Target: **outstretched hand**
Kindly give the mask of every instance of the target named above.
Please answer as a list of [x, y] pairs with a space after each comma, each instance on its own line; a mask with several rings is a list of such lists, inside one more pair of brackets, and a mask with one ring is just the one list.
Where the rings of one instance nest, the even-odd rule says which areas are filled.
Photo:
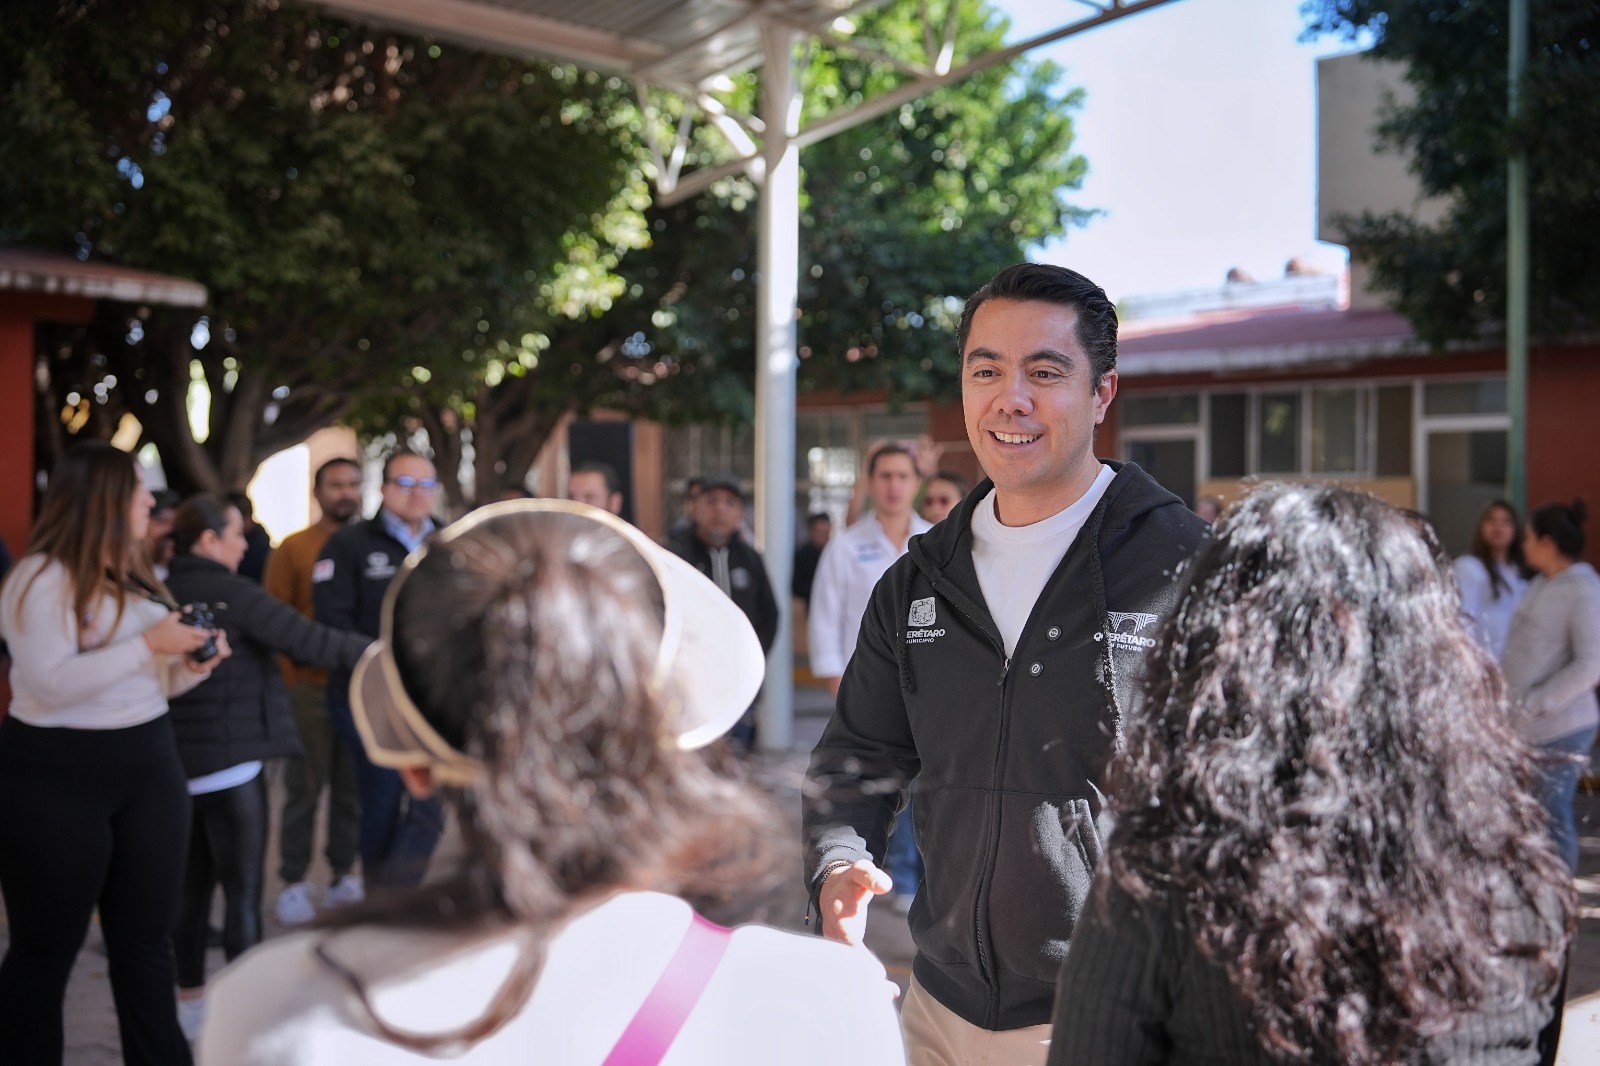
[[869, 905], [873, 897], [891, 891], [893, 883], [889, 875], [864, 858], [848, 867], [840, 867], [828, 875], [819, 892], [819, 906], [824, 936], [851, 946], [858, 946], [863, 942]]

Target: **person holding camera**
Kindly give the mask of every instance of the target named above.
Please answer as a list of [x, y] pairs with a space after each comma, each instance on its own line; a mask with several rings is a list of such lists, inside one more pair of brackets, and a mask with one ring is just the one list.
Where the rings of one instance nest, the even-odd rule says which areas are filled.
[[219, 883], [224, 894], [223, 950], [230, 962], [262, 939], [261, 904], [269, 813], [263, 766], [264, 759], [301, 754], [290, 700], [275, 656], [282, 652], [300, 663], [340, 670], [352, 669], [371, 638], [316, 623], [236, 572], [248, 549], [243, 515], [235, 505], [202, 494], [185, 500], [176, 510], [173, 531], [176, 550], [168, 586], [196, 617], [214, 617], [237, 653], [206, 682], [172, 701], [172, 720], [193, 806], [182, 906], [174, 941], [177, 964], [178, 1018], [188, 1038], [197, 1038], [205, 1009], [205, 958], [212, 898]]
[[[186, 624], [152, 569], [144, 544], [153, 498], [135, 458], [105, 442], [83, 442], [69, 449], [55, 465], [27, 551], [0, 588], [0, 634], [13, 653], [13, 705], [0, 727], [0, 879], [11, 940], [0, 968], [0, 1062], [15, 1066], [63, 1062], [63, 998], [72, 967], [98, 908], [125, 1063], [181, 1066], [192, 1060], [174, 1009], [171, 938], [178, 912], [190, 804], [168, 714], [168, 698], [195, 686], [231, 655], [227, 635]], [[203, 663], [190, 655], [210, 641], [216, 653]]]

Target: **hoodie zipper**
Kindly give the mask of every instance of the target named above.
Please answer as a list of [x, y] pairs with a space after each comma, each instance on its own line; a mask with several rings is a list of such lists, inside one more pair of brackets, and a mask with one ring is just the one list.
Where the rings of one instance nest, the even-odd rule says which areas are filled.
[[[984, 935], [983, 912], [998, 855], [998, 798], [996, 810], [986, 830], [989, 840], [974, 902], [973, 926], [980, 973], [990, 991], [985, 1013], [986, 1022], [992, 1026], [998, 1013], [998, 978], [991, 964]], [[1000, 734], [997, 740], [994, 775], [997, 782], [1005, 745], [1005, 684], [1008, 677], [1011, 658], [1006, 652], [1003, 644], [985, 625], [954, 598], [944, 595], [947, 600], [989, 638], [1002, 657], [1002, 670], [996, 686], [1000, 689]], [[943, 595], [939, 582], [930, 576], [930, 585], [935, 593]]]

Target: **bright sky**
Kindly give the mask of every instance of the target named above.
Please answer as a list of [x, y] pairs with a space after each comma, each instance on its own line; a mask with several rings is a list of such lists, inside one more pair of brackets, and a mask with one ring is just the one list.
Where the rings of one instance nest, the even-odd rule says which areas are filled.
[[[1070, 202], [1105, 213], [1035, 253], [1040, 260], [1071, 266], [1100, 283], [1115, 298], [1221, 285], [1230, 267], [1241, 266], [1260, 280], [1279, 277], [1287, 260], [1300, 255], [1322, 270], [1340, 271], [1346, 258], [1343, 248], [1315, 240], [1315, 59], [1353, 49], [1334, 37], [1302, 45], [1299, 0], [1177, 0], [1035, 51], [1065, 67], [1065, 84], [1087, 89], [1087, 100], [1075, 116], [1076, 148], [1087, 157], [1090, 174]], [[1011, 42], [1046, 31], [1090, 9], [1072, 0], [996, 0], [1013, 20]]]

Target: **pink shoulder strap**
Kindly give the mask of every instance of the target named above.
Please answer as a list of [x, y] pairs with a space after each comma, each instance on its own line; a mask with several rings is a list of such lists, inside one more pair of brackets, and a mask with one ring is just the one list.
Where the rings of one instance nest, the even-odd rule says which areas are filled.
[[731, 930], [714, 924], [695, 914], [676, 951], [605, 1061], [604, 1066], [657, 1066], [686, 1022], [715, 972], [731, 940]]

